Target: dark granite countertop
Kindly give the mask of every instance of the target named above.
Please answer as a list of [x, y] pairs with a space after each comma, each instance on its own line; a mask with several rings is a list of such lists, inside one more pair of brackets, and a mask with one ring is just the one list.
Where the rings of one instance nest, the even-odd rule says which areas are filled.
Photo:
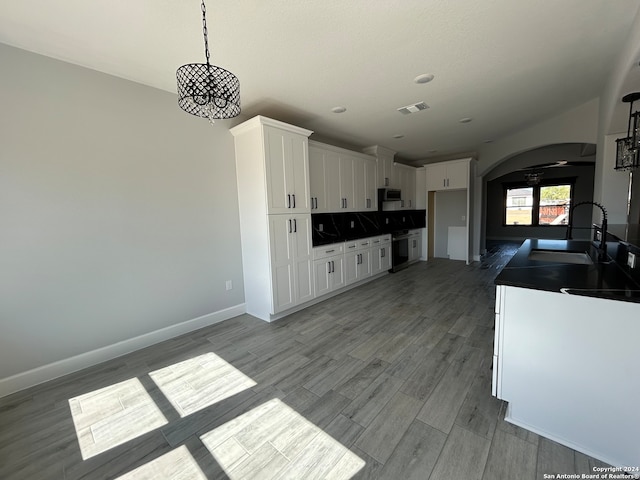
[[503, 285], [602, 298], [640, 303], [640, 283], [635, 281], [614, 261], [609, 258], [606, 262], [601, 262], [590, 265], [552, 262], [528, 259], [530, 252], [535, 249], [571, 252], [587, 252], [593, 259], [597, 259], [597, 250], [590, 241], [578, 240], [550, 240], [528, 239], [522, 245], [514, 256], [501, 271], [495, 280], [495, 285]]

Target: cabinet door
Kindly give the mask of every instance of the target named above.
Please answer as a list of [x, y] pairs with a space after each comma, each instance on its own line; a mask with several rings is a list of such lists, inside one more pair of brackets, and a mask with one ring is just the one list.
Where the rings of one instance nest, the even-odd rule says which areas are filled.
[[307, 302], [314, 298], [314, 279], [312, 257], [312, 249], [311, 230], [312, 228], [311, 215], [301, 215], [293, 218], [293, 231], [292, 236], [294, 244], [294, 299], [296, 304]]
[[344, 256], [337, 256], [332, 258], [332, 275], [331, 279], [332, 289], [333, 290], [341, 288], [345, 286], [344, 261]]
[[330, 152], [324, 152], [325, 176], [325, 190], [327, 198], [326, 202], [327, 206], [327, 211], [331, 213], [336, 213], [342, 211], [342, 204], [340, 174], [340, 158], [336, 153]]
[[322, 259], [314, 261], [313, 265], [315, 286], [315, 296], [318, 297], [326, 294], [331, 291], [331, 285], [332, 269], [331, 258], [327, 259]]
[[405, 186], [407, 192], [405, 200], [405, 207], [408, 209], [416, 209], [416, 169], [410, 167], [406, 172], [406, 188]]
[[292, 209], [297, 213], [310, 213], [309, 174], [308, 149], [308, 141], [307, 137], [290, 133], [285, 133], [286, 149], [290, 153], [291, 157], [292, 172], [290, 174], [290, 191], [293, 196]]
[[416, 204], [415, 209], [427, 209], [427, 203], [426, 199], [427, 197], [426, 176], [427, 168], [416, 169], [416, 180], [415, 187], [416, 189], [415, 194]]
[[343, 199], [342, 208], [344, 210], [355, 210], [355, 199], [354, 176], [354, 161], [353, 157], [346, 155], [340, 155], [340, 188], [341, 198]]
[[414, 262], [417, 258], [418, 245], [419, 241], [417, 237], [413, 236], [409, 238], [409, 262]]
[[451, 189], [460, 189], [468, 187], [468, 162], [452, 162], [447, 164], [447, 187]]
[[446, 188], [446, 168], [444, 164], [434, 164], [426, 166], [426, 178], [427, 190], [430, 191], [442, 190]]
[[393, 167], [393, 157], [378, 157], [378, 182], [381, 187], [386, 187], [397, 188], [395, 175], [395, 171]]
[[309, 164], [311, 208], [312, 213], [322, 213], [327, 212], [327, 199], [325, 187], [326, 183], [325, 176], [325, 164], [323, 152], [314, 146], [309, 146]]
[[381, 271], [386, 271], [392, 268], [392, 261], [391, 242], [379, 248], [381, 249], [380, 255], [380, 267]]
[[268, 213], [289, 213], [292, 202], [291, 194], [292, 172], [293, 168], [291, 154], [291, 148], [287, 149], [284, 132], [280, 130], [269, 127], [264, 127], [265, 154], [266, 170]]
[[295, 247], [292, 241], [292, 237], [293, 225], [290, 217], [283, 215], [271, 215], [269, 218], [269, 233], [271, 253], [271, 270], [273, 295], [272, 302], [272, 313], [277, 313], [295, 306], [294, 276], [294, 251]]
[[358, 280], [358, 270], [359, 252], [355, 251], [350, 251], [345, 253], [344, 258], [344, 277], [346, 285], [350, 285]]
[[306, 137], [265, 126], [264, 131], [268, 212], [269, 214], [288, 213], [294, 211], [309, 212], [310, 205], [309, 184], [308, 141]]
[[353, 157], [353, 171], [354, 199], [353, 210], [358, 211], [365, 211], [368, 207], [366, 187], [365, 158]]
[[368, 159], [364, 161], [365, 193], [365, 209], [368, 210], [377, 211], [377, 184], [376, 179], [377, 167], [377, 163], [375, 159]]
[[359, 280], [372, 276], [371, 253], [371, 249], [366, 249], [359, 252], [360, 258], [360, 262], [358, 265], [358, 280]]

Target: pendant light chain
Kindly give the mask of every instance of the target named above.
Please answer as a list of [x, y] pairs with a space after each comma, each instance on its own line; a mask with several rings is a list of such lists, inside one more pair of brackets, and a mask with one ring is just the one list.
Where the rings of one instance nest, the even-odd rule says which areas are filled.
[[206, 62], [209, 67], [210, 65], [210, 54], [208, 44], [208, 32], [206, 18], [206, 8], [205, 4], [203, 0], [201, 4], [201, 8], [203, 17], [202, 20], [203, 26], [203, 30], [205, 49]]

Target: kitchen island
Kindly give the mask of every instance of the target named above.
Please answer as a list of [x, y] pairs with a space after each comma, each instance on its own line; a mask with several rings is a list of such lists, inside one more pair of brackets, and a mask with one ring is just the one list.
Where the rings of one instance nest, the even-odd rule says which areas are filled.
[[[640, 344], [640, 286], [617, 264], [609, 259], [598, 262], [596, 248], [589, 241], [553, 240], [526, 240], [496, 279], [496, 317], [493, 368], [493, 395], [509, 403], [505, 420], [616, 466], [640, 466], [640, 404], [640, 370], [637, 351]], [[596, 262], [592, 264], [564, 263], [553, 257], [554, 261], [536, 260], [535, 251], [585, 253]]]

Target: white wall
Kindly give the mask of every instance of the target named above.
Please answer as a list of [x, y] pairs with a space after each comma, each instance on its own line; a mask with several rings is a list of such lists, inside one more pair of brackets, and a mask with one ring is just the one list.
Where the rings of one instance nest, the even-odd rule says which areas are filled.
[[[244, 303], [233, 139], [224, 121], [213, 126], [180, 110], [175, 95], [0, 44], [0, 161], [0, 392], [24, 385], [31, 380], [14, 381], [38, 369], [37, 382], [81, 364], [64, 360], [162, 329], [176, 334], [179, 324], [205, 315], [205, 322], [225, 316]], [[97, 361], [116, 350], [86, 357]], [[232, 280], [234, 289], [225, 291], [225, 280]], [[47, 365], [60, 361], [64, 365], [48, 370]]]
[[[483, 145], [479, 151], [477, 172], [477, 176], [481, 177], [498, 165], [514, 156], [532, 149], [548, 145], [570, 143], [596, 143], [598, 127], [598, 100], [594, 99], [582, 105], [520, 131], [493, 143]], [[473, 249], [474, 255], [478, 255], [484, 247], [482, 240], [485, 222], [485, 213], [482, 208], [485, 204], [486, 184], [481, 188], [477, 188], [474, 200], [474, 242]], [[483, 184], [478, 177], [477, 184]]]

